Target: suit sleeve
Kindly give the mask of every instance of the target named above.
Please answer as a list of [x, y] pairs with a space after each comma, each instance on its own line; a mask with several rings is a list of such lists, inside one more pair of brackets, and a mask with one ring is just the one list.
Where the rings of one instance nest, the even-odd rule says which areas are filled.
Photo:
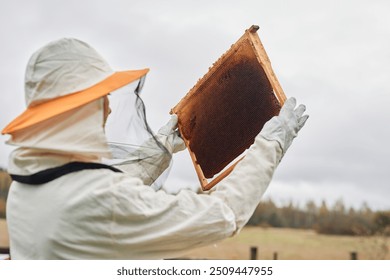
[[270, 141], [258, 136], [245, 157], [235, 168], [233, 172], [218, 184], [213, 191], [206, 194], [197, 194], [191, 191], [183, 190], [176, 195], [171, 195], [161, 191], [155, 191], [142, 185], [130, 188], [126, 188], [123, 182], [114, 191], [115, 197], [113, 215], [113, 225], [111, 234], [117, 247], [118, 258], [154, 259], [175, 257], [187, 250], [217, 242], [233, 235], [238, 232], [249, 220], [271, 180], [275, 169], [279, 163], [282, 153], [279, 144], [275, 141]]

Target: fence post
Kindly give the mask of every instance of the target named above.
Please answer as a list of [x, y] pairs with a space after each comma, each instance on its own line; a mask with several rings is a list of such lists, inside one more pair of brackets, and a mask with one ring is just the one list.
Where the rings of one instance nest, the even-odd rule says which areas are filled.
[[350, 252], [350, 259], [353, 260], [357, 260], [358, 259], [358, 255], [357, 252]]
[[257, 247], [250, 247], [250, 260], [257, 260]]
[[7, 247], [0, 247], [0, 254], [10, 254], [10, 249]]

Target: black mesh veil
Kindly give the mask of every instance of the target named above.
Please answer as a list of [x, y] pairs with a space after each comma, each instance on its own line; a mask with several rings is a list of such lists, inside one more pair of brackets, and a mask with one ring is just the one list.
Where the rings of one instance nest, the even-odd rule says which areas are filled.
[[108, 96], [111, 112], [106, 122], [105, 131], [110, 150], [112, 154], [112, 158], [108, 159], [103, 159], [105, 163], [116, 167], [136, 177], [140, 178], [146, 185], [150, 185], [156, 189], [161, 188], [166, 179], [171, 165], [172, 155], [167, 149], [164, 144], [164, 138], [153, 132], [147, 121], [145, 105], [140, 95], [145, 80], [145, 76], [134, 82], [113, 92]]

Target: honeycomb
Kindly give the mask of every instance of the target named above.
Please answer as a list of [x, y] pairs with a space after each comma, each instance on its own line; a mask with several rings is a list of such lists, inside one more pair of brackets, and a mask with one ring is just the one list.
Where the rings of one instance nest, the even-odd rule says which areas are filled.
[[265, 70], [259, 61], [259, 56], [254, 48], [252, 38], [244, 36], [211, 67], [208, 72], [170, 112], [178, 114], [180, 134], [185, 139], [189, 149], [195, 156], [197, 161], [193, 163], [199, 165], [205, 178], [211, 179], [245, 151], [253, 143], [256, 136], [261, 130], [265, 123], [274, 116], [278, 114], [281, 108], [281, 103], [275, 94], [273, 86], [268, 78]]

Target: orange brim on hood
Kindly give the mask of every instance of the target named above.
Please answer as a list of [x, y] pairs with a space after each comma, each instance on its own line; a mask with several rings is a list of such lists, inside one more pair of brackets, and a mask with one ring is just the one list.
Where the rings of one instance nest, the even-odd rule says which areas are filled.
[[4, 134], [11, 134], [16, 131], [26, 128], [73, 109], [86, 104], [108, 94], [113, 91], [122, 87], [140, 78], [148, 73], [149, 69], [144, 69], [140, 70], [133, 70], [116, 72], [107, 78], [91, 87], [84, 90], [50, 100], [46, 102], [31, 106], [27, 109], [4, 128], [1, 133]]

